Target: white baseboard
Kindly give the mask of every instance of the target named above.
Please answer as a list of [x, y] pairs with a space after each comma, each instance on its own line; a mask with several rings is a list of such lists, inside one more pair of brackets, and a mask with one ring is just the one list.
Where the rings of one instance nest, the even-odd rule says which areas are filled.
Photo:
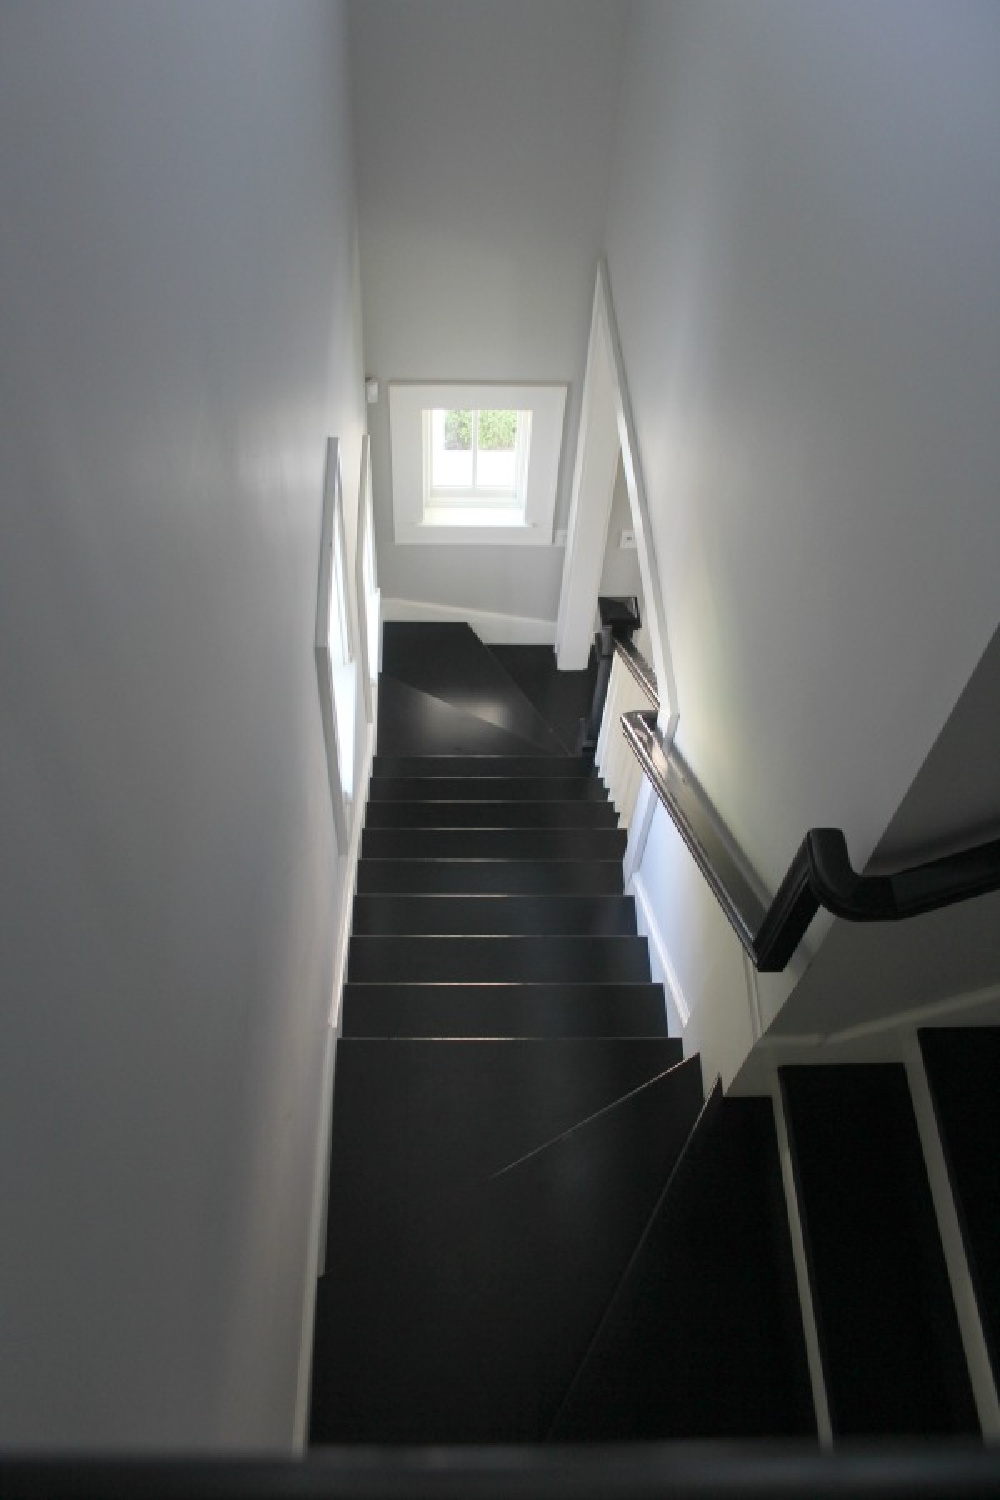
[[343, 988], [345, 979], [362, 831], [373, 757], [374, 735], [372, 726], [368, 726], [361, 773], [359, 800], [353, 811], [350, 842], [344, 861], [342, 895], [334, 954], [334, 978], [328, 1027], [325, 1036], [320, 1104], [317, 1125], [314, 1176], [306, 1259], [296, 1394], [293, 1422], [292, 1450], [294, 1456], [301, 1456], [307, 1448], [311, 1387], [313, 1337], [318, 1281], [323, 1272], [328, 1210], [329, 1159], [336, 1046], [341, 1029]]
[[671, 961], [665, 938], [661, 929], [641, 875], [635, 872], [628, 883], [627, 892], [636, 898], [639, 930], [650, 943], [652, 964], [667, 992], [668, 1004], [673, 1013], [670, 1019], [676, 1018], [677, 1031], [670, 1027], [671, 1034], [679, 1035], [690, 1019], [691, 1010]]
[[317, 1128], [317, 1148], [304, 1285], [299, 1357], [293, 1420], [292, 1453], [294, 1457], [301, 1457], [307, 1449], [311, 1388], [313, 1330], [321, 1262], [322, 1243], [325, 1233], [328, 1164], [328, 1143], [331, 1131], [334, 1063], [336, 1048], [336, 1032], [328, 1026], [325, 1038], [320, 1111]]
[[381, 602], [382, 620], [394, 622], [468, 623], [483, 642], [489, 644], [554, 645], [556, 626], [555, 621], [410, 600], [383, 597]]

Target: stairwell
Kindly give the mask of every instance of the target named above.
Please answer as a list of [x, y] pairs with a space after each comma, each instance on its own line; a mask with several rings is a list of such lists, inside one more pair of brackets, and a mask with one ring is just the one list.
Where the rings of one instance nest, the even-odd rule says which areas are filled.
[[[725, 1098], [666, 1032], [664, 1001], [622, 884], [623, 832], [590, 763], [571, 752], [576, 721], [589, 699], [588, 674], [555, 674], [545, 650], [485, 647], [466, 626], [385, 626], [378, 741], [364, 832], [336, 1066], [325, 1270], [317, 1293], [310, 1442], [439, 1444], [628, 1439], [816, 1437], [817, 1430], [771, 1099]], [[786, 1069], [784, 1092], [834, 1435], [979, 1431], [908, 1098], [868, 1069]], [[887, 1149], [869, 1150], [874, 1131]]]

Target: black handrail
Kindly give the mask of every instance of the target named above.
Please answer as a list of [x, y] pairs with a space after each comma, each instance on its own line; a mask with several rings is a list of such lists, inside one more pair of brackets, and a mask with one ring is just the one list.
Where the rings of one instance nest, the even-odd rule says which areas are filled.
[[871, 1446], [846, 1445], [831, 1453], [813, 1445], [792, 1443], [678, 1443], [529, 1447], [334, 1448], [313, 1450], [304, 1460], [106, 1460], [87, 1458], [35, 1460], [15, 1458], [0, 1459], [0, 1491], [7, 1500], [202, 1500], [659, 1500], [668, 1495], [674, 1500], [827, 1500], [876, 1496], [884, 1500], [996, 1496], [1000, 1482], [1000, 1453], [984, 1446], [919, 1443]]
[[581, 721], [578, 748], [579, 753], [592, 757], [597, 746], [606, 703], [614, 654], [618, 654], [653, 706], [658, 710], [659, 700], [655, 677], [652, 669], [632, 643], [632, 634], [642, 625], [637, 598], [600, 596], [598, 600], [601, 627], [595, 637], [596, 671], [591, 707], [588, 716]]
[[1000, 889], [1000, 838], [966, 850], [912, 866], [891, 875], [865, 876], [853, 870], [843, 831], [833, 828], [809, 829], [769, 906], [765, 909], [728, 834], [679, 754], [659, 740], [655, 714], [639, 711], [621, 716], [625, 737], [755, 966], [762, 972], [779, 972], [785, 968], [821, 906], [844, 919], [857, 922], [897, 921], [946, 907]]

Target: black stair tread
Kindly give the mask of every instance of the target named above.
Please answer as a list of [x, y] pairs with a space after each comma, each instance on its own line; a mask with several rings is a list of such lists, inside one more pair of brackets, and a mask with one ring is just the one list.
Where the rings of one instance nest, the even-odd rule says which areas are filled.
[[693, 1061], [672, 1070], [497, 1176], [410, 1225], [408, 1233], [383, 1243], [379, 1256], [361, 1255], [348, 1227], [335, 1241], [317, 1324], [323, 1379], [314, 1385], [313, 1441], [442, 1442], [536, 1441], [543, 1437], [696, 1116], [701, 1100], [700, 1073]]
[[622, 859], [628, 836], [623, 829], [539, 829], [535, 828], [443, 829], [391, 829], [366, 827], [362, 833], [361, 858], [549, 859]]
[[668, 1038], [469, 1041], [409, 1039], [355, 1040], [338, 1041], [332, 1125], [328, 1242], [339, 1224], [354, 1237], [375, 1243], [398, 1234], [410, 1219], [433, 1210], [463, 1186], [488, 1178], [677, 1064], [677, 1044]]
[[617, 829], [619, 824], [616, 810], [612, 802], [552, 800], [515, 800], [506, 802], [495, 800], [418, 801], [410, 803], [377, 800], [366, 808], [366, 827], [371, 828], [594, 828]]
[[979, 1427], [905, 1072], [900, 1064], [785, 1068], [780, 1074], [833, 1430], [843, 1436], [978, 1433]]
[[647, 940], [636, 936], [547, 935], [521, 936], [353, 936], [350, 945], [346, 978], [351, 982], [476, 982], [531, 981], [650, 982]]
[[529, 934], [636, 935], [635, 901], [623, 896], [554, 895], [550, 896], [481, 895], [359, 895], [354, 900], [352, 931], [354, 935]]
[[1000, 1382], [1000, 1028], [922, 1029], [918, 1034], [987, 1347], [995, 1378]]
[[386, 802], [495, 801], [499, 802], [526, 801], [607, 802], [607, 788], [597, 778], [578, 776], [467, 776], [428, 776], [372, 777], [369, 789], [369, 805]]
[[378, 746], [395, 754], [501, 754], [509, 756], [525, 755], [533, 759], [541, 753], [538, 746], [481, 718], [468, 714], [383, 672], [379, 680], [378, 715]]
[[[667, 1037], [664, 993], [661, 985], [535, 984], [441, 985], [423, 984], [347, 984], [343, 990], [343, 1037]], [[682, 1058], [681, 1042], [676, 1041], [676, 1061]]]
[[768, 1099], [723, 1099], [717, 1086], [660, 1201], [550, 1433], [561, 1440], [650, 1440], [810, 1436], [816, 1429], [771, 1105]]
[[548, 753], [563, 754], [565, 749], [527, 697], [466, 623], [419, 624], [387, 622], [383, 627], [382, 672], [412, 688], [440, 699], [469, 715], [483, 720], [505, 733], [515, 735]]
[[474, 860], [410, 858], [400, 859], [366, 857], [358, 866], [357, 888], [359, 893], [430, 893], [551, 894], [566, 893], [621, 894], [623, 885], [621, 856], [608, 859], [586, 861], [530, 859], [484, 859]]
[[533, 752], [523, 755], [513, 754], [467, 753], [422, 754], [383, 752], [373, 756], [372, 778], [380, 779], [386, 777], [445, 778], [474, 776], [493, 777], [594, 779], [593, 766], [577, 756], [542, 756]]
[[548, 646], [501, 645], [491, 643], [488, 648], [568, 749], [572, 751], [576, 746], [580, 719], [589, 715], [592, 703], [596, 671], [596, 656], [592, 650], [588, 668], [576, 671], [559, 671], [556, 666], [554, 650]]

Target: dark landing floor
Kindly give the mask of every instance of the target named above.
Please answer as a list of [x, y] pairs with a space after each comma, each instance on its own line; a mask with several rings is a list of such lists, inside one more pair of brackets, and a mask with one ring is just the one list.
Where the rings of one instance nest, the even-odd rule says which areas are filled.
[[[784, 1300], [791, 1263], [780, 1215], [761, 1224], [760, 1205], [773, 1199], [776, 1157], [770, 1114], [758, 1110], [752, 1132], [701, 1128], [713, 1183], [732, 1156], [739, 1190], [716, 1190], [694, 1218], [668, 1189], [703, 1108], [700, 1067], [666, 1034], [663, 988], [651, 982], [647, 949], [621, 885], [624, 838], [603, 786], [573, 750], [592, 695], [593, 671], [559, 675], [549, 648], [485, 647], [466, 626], [386, 626], [378, 740], [361, 861], [336, 1072], [327, 1246], [315, 1330], [311, 1440], [315, 1443], [542, 1441], [558, 1429], [612, 1437], [611, 1405], [594, 1395], [609, 1378], [640, 1387], [656, 1374], [649, 1351], [677, 1345], [690, 1369], [702, 1326], [717, 1346], [697, 1370], [713, 1394], [689, 1389], [684, 1402], [650, 1400], [634, 1415], [630, 1435], [810, 1434], [813, 1428], [801, 1336]], [[629, 1327], [639, 1247], [650, 1242], [669, 1202], [676, 1263], [701, 1284], [644, 1291], [642, 1328]], [[727, 1302], [717, 1293], [737, 1242], [741, 1279]], [[745, 1314], [712, 1318], [710, 1309], [737, 1304]], [[675, 1361], [675, 1387], [692, 1384]], [[719, 1100], [712, 1117], [731, 1118]]]
[[552, 648], [545, 646], [484, 646], [466, 625], [389, 625], [384, 626], [382, 673], [379, 688], [379, 752], [389, 755], [480, 754], [497, 755], [562, 756], [575, 754], [580, 720], [590, 709], [596, 672], [595, 659], [585, 671], [558, 673]]

